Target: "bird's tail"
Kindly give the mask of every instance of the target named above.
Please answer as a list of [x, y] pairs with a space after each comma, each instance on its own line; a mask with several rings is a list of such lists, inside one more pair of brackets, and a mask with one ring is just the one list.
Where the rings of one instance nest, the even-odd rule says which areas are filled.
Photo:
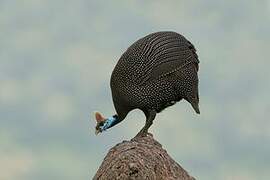
[[198, 90], [197, 92], [190, 94], [185, 98], [191, 105], [197, 114], [200, 114], [199, 103], [199, 97]]
[[197, 114], [200, 114], [199, 105], [199, 103], [195, 103], [191, 102], [191, 104], [193, 108]]

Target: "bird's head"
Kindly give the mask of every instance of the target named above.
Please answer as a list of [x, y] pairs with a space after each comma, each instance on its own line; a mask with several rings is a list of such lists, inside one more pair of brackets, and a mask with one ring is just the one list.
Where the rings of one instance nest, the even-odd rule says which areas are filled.
[[103, 117], [99, 112], [95, 112], [95, 118], [97, 123], [95, 129], [95, 133], [96, 135], [106, 130], [114, 125], [118, 122], [118, 119], [116, 115], [112, 116], [108, 118]]
[[102, 125], [103, 127], [105, 120], [106, 122], [106, 118], [103, 117], [99, 112], [95, 112], [95, 118], [97, 123], [95, 128], [95, 132], [96, 136], [97, 134], [102, 132]]

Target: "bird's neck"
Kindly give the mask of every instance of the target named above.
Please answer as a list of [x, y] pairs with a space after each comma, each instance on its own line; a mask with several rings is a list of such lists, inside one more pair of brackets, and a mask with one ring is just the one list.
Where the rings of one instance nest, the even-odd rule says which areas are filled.
[[128, 113], [127, 111], [122, 111], [110, 117], [111, 118], [113, 118], [114, 119], [112, 125], [108, 128], [110, 128], [124, 120]]

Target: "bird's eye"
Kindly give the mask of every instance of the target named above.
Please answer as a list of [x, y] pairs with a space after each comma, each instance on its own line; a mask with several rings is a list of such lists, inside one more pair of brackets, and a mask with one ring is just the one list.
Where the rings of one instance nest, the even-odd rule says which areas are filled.
[[104, 124], [103, 120], [102, 122], [99, 123], [99, 126], [103, 126]]

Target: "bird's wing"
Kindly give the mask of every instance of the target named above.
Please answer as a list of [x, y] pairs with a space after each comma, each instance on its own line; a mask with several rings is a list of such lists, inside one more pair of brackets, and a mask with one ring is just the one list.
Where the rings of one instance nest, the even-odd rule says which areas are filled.
[[157, 79], [161, 77], [166, 76], [180, 70], [191, 63], [195, 64], [198, 71], [198, 64], [199, 62], [198, 57], [196, 53], [196, 49], [194, 47], [188, 40], [184, 39], [174, 38], [175, 39], [166, 40], [168, 41], [164, 40], [163, 41], [159, 43], [161, 44], [155, 48], [152, 48], [151, 52], [149, 54], [148, 52], [149, 63], [152, 63], [151, 64], [145, 67], [140, 81], [141, 83], [142, 84], [150, 80]]

